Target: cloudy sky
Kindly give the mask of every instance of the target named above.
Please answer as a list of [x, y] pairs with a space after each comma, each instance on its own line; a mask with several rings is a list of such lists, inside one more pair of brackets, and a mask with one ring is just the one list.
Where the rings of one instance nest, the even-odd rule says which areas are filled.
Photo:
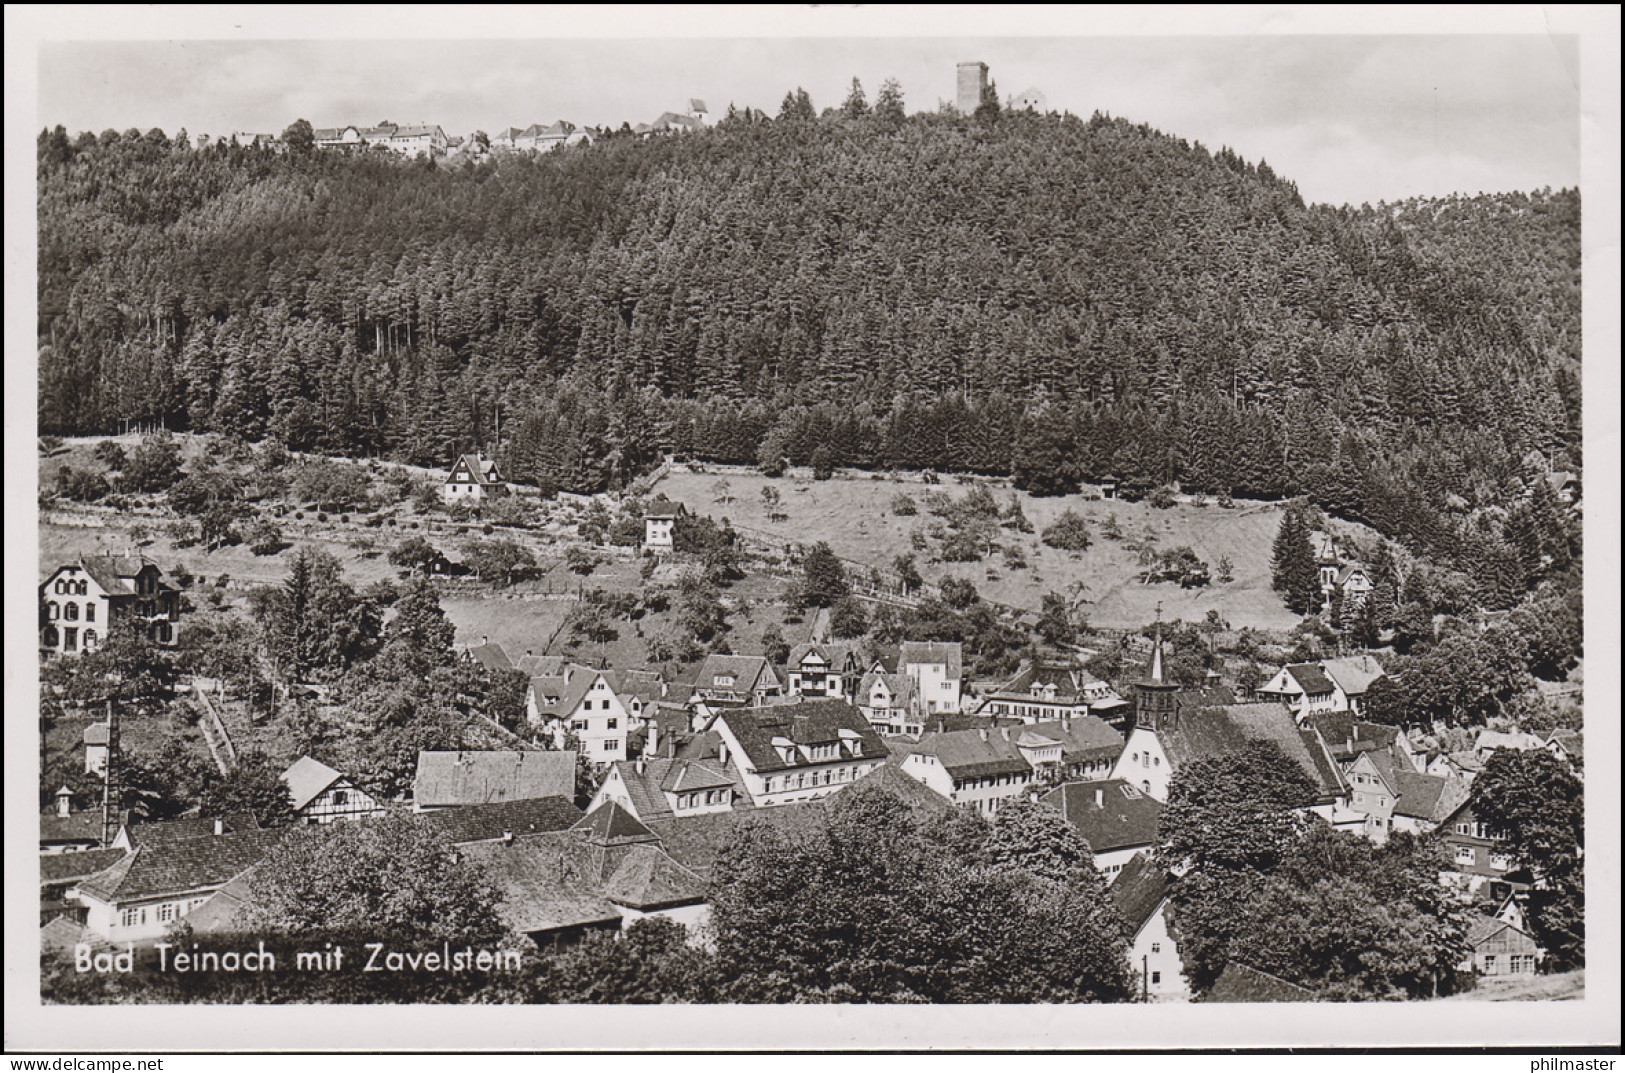
[[[1030, 13], [994, 23], [943, 17], [940, 30], [982, 30], [939, 37], [897, 36], [939, 29], [917, 15], [901, 21], [866, 12], [820, 11], [840, 36], [766, 36], [807, 32], [805, 9], [777, 21], [725, 11], [675, 19], [667, 8], [616, 18], [514, 17], [505, 11], [391, 19], [386, 27], [362, 13], [314, 23], [226, 21], [176, 21], [169, 32], [217, 39], [53, 41], [48, 30], [38, 50], [38, 117], [73, 131], [159, 127], [169, 132], [279, 131], [298, 116], [322, 126], [382, 121], [439, 123], [452, 135], [566, 118], [584, 126], [646, 121], [699, 97], [720, 113], [730, 102], [775, 112], [786, 90], [803, 85], [820, 108], [839, 103], [855, 75], [873, 98], [883, 78], [899, 79], [911, 110], [931, 108], [952, 95], [955, 63], [982, 59], [1005, 96], [1036, 86], [1054, 109], [1085, 115], [1101, 109], [1216, 148], [1225, 144], [1295, 180], [1308, 200], [1355, 203], [1410, 195], [1575, 185], [1580, 181], [1580, 45], [1573, 34], [1453, 35], [1246, 33], [1249, 29], [1317, 29], [1299, 19], [1254, 19], [1060, 22]], [[404, 30], [439, 35], [419, 40], [367, 40], [364, 34]], [[129, 34], [163, 35], [163, 20], [141, 20]], [[1172, 30], [1202, 30], [1203, 36], [1120, 36]], [[1353, 23], [1349, 30], [1391, 30], [1391, 24]]]

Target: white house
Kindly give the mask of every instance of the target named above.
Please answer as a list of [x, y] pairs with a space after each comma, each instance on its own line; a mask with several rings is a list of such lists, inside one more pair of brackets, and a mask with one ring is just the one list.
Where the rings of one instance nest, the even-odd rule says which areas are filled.
[[825, 699], [719, 712], [712, 730], [718, 735], [718, 760], [738, 771], [752, 800], [762, 807], [826, 797], [887, 761], [889, 754], [882, 740], [857, 709], [845, 701]]
[[958, 642], [904, 642], [900, 645], [897, 670], [915, 680], [917, 694], [925, 712], [930, 714], [959, 712], [962, 701], [963, 671], [962, 645]]
[[384, 809], [377, 800], [350, 780], [348, 776], [308, 756], [302, 756], [283, 773], [282, 780], [288, 787], [295, 815], [300, 822], [313, 825], [356, 820], [381, 813]]
[[[1002, 727], [925, 734], [903, 759], [899, 769], [957, 805], [965, 805], [990, 816], [1005, 802], [1025, 795], [1038, 773], [1034, 763], [1060, 765], [1062, 753], [1060, 742], [1021, 728]], [[1022, 731], [1019, 739], [1012, 730]]]
[[467, 500], [477, 502], [485, 498], [502, 495], [507, 491], [507, 486], [494, 460], [482, 459], [478, 453], [461, 455], [453, 466], [442, 488], [442, 497], [448, 502]]
[[1093, 715], [1122, 731], [1126, 731], [1131, 713], [1128, 705], [1109, 685], [1080, 667], [1039, 661], [1026, 661], [1014, 678], [986, 697], [978, 709], [978, 714], [999, 717], [1014, 717], [1030, 723], [1076, 718]]
[[861, 679], [857, 694], [857, 705], [866, 718], [883, 734], [896, 735], [919, 735], [923, 729], [923, 713], [915, 679], [905, 674], [889, 674], [882, 671], [871, 671]]
[[644, 515], [644, 547], [668, 551], [674, 547], [675, 526], [680, 518], [685, 514], [685, 507], [679, 503], [673, 503], [662, 498], [654, 501], [646, 507]]
[[1288, 664], [1256, 691], [1261, 698], [1275, 700], [1287, 706], [1299, 723], [1306, 721], [1309, 717], [1323, 713], [1350, 710], [1349, 699], [1338, 684], [1318, 663]]
[[260, 861], [283, 838], [287, 828], [243, 830], [139, 845], [110, 868], [78, 883], [67, 895], [86, 907], [85, 929], [98, 938], [116, 943], [160, 939], [173, 924], [234, 878]]
[[866, 664], [861, 646], [854, 642], [803, 643], [791, 649], [787, 671], [789, 693], [809, 698], [855, 698]]
[[765, 707], [772, 699], [784, 696], [784, 686], [770, 662], [764, 656], [749, 656], [708, 654], [696, 672], [690, 700], [702, 700], [712, 708], [729, 707]]
[[119, 556], [109, 553], [84, 557], [55, 569], [39, 586], [40, 651], [47, 656], [92, 651], [102, 644], [110, 628], [135, 628], [157, 644], [168, 646], [176, 643], [180, 605], [178, 590], [167, 582], [159, 565], [141, 556]]
[[573, 734], [578, 741], [580, 754], [591, 763], [604, 764], [627, 760], [627, 736], [644, 723], [644, 716], [633, 716], [620, 693], [615, 672], [598, 670], [577, 664], [567, 664], [562, 675], [533, 677], [527, 690], [527, 719], [532, 726], [551, 730], [560, 748], [566, 733]]
[[1108, 889], [1130, 934], [1129, 961], [1139, 991], [1144, 998], [1156, 1001], [1189, 1001], [1190, 994], [1176, 940], [1170, 930], [1168, 920], [1169, 897], [1167, 873], [1154, 865], [1148, 855], [1136, 853], [1121, 869]]
[[110, 727], [107, 721], [98, 721], [87, 725], [83, 733], [84, 757], [84, 773], [105, 776], [108, 759], [110, 740]]

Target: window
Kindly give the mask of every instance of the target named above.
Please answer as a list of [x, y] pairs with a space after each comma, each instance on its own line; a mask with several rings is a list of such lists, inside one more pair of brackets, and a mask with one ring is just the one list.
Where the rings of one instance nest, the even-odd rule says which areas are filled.
[[1483, 955], [1484, 967], [1485, 974], [1494, 974], [1496, 971], [1496, 955], [1492, 954], [1487, 954]]
[[96, 630], [87, 628], [84, 632], [83, 637], [83, 647], [87, 652], [96, 646], [98, 640]]
[[611, 706], [611, 701], [607, 698], [601, 702], [601, 710], [610, 710]]
[[603, 742], [603, 751], [610, 752], [617, 752], [620, 748], [620, 741], [617, 739], [605, 739]]
[[1151, 954], [1159, 954], [1161, 951], [1161, 943], [1153, 943], [1151, 946]]
[[145, 923], [145, 908], [130, 908], [122, 911], [120, 921], [122, 927], [134, 927]]
[[1142, 786], [1143, 792], [1149, 794], [1150, 790], [1150, 785], [1149, 780], [1142, 780]]
[[167, 923], [172, 921], [176, 918], [176, 914], [177, 907], [176, 903], [165, 903], [157, 907], [157, 920], [161, 923]]
[[69, 621], [77, 621], [79, 617], [79, 607], [77, 603], [70, 601], [64, 605], [64, 618]]
[[1491, 865], [1494, 869], [1502, 871], [1507, 871], [1511, 869], [1512, 865], [1510, 857], [1505, 854], [1497, 853], [1491, 855]]
[[1161, 981], [1161, 971], [1151, 971], [1151, 985], [1159, 985]]
[[1456, 848], [1455, 859], [1457, 863], [1469, 864], [1473, 863], [1475, 856], [1473, 848], [1469, 846], [1459, 846]]
[[76, 591], [78, 595], [88, 595], [88, 582], [85, 580], [80, 580], [77, 584]]
[[78, 628], [68, 627], [63, 630], [64, 640], [64, 651], [78, 651]]
[[571, 730], [578, 732], [583, 731], [587, 729], [587, 722], [584, 720], [575, 720], [571, 722]]
[[336, 806], [342, 806], [348, 803], [348, 793], [344, 790], [334, 790], [332, 794], [332, 803]]
[[1160, 767], [1160, 756], [1153, 756], [1153, 767]]
[[1137, 752], [1131, 754], [1131, 763], [1138, 763], [1140, 760], [1140, 754]]
[[59, 604], [54, 601], [47, 601], [47, 617], [51, 620], [56, 620], [60, 618], [61, 614]]
[[164, 623], [159, 625], [157, 632], [159, 642], [167, 644], [173, 640], [173, 630], [169, 624]]
[[85, 622], [96, 622], [96, 606], [94, 602], [88, 602], [85, 606]]
[[60, 641], [59, 635], [56, 627], [48, 625], [42, 629], [41, 642], [42, 647], [51, 648], [57, 647]]
[[1466, 835], [1470, 834], [1470, 823], [1459, 823], [1455, 825], [1455, 830], [1457, 834]]
[[614, 730], [618, 729], [618, 719], [614, 718], [606, 719], [606, 729], [610, 730]]

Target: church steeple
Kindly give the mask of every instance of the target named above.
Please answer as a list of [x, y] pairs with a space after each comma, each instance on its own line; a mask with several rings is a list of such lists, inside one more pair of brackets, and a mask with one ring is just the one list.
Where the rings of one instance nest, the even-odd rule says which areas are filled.
[[1160, 607], [1159, 620], [1146, 678], [1136, 682], [1134, 687], [1136, 726], [1158, 732], [1174, 728], [1177, 720], [1179, 686], [1166, 680], [1164, 668], [1164, 647], [1160, 624]]

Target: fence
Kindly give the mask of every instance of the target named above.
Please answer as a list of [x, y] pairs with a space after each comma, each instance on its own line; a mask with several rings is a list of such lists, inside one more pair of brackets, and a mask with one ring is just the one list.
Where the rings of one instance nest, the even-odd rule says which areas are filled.
[[203, 712], [200, 727], [211, 755], [222, 776], [228, 776], [237, 763], [237, 752], [222, 718], [204, 689], [194, 683], [190, 695]]

